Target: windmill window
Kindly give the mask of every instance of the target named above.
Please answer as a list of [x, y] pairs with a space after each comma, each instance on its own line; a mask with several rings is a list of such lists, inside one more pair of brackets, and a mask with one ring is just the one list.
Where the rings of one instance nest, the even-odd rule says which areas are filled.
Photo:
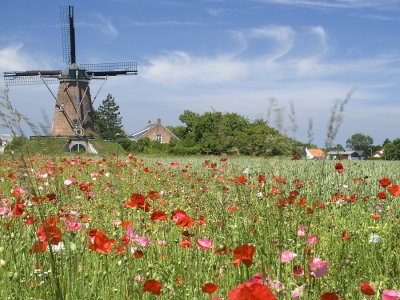
[[86, 152], [86, 149], [84, 145], [79, 143], [78, 143], [74, 145], [73, 145], [70, 150], [72, 152]]
[[162, 141], [162, 135], [158, 134], [156, 137], [156, 140], [161, 143]]

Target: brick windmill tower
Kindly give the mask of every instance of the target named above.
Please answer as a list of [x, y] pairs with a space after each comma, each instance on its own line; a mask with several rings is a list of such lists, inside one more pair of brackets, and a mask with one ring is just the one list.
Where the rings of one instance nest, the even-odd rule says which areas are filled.
[[[133, 62], [98, 64], [77, 64], [76, 60], [75, 41], [74, 14], [74, 10], [72, 6], [67, 6], [60, 9], [64, 62], [68, 65], [63, 70], [39, 70], [7, 72], [4, 73], [5, 85], [34, 84], [43, 82], [49, 90], [55, 101], [55, 105], [53, 123], [50, 136], [67, 137], [78, 139], [94, 135], [93, 109], [93, 101], [90, 92], [89, 84], [91, 79], [100, 79], [107, 80], [107, 77], [121, 75], [137, 75], [137, 64]], [[58, 94], [55, 96], [48, 84], [59, 82]]]

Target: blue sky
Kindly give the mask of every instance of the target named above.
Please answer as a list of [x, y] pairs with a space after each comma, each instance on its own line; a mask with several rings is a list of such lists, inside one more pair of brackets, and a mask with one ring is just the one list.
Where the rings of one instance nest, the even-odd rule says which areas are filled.
[[[400, 137], [400, 39], [398, 29], [400, 25], [400, 0], [86, 0], [82, 1], [46, 0], [2, 0], [0, 24], [0, 71], [64, 68], [61, 43], [59, 6], [74, 5], [78, 64], [130, 61], [137, 61], [139, 65], [139, 76], [127, 76], [108, 79], [93, 105], [98, 106], [109, 92], [115, 97], [123, 117], [124, 128], [128, 134], [139, 130], [150, 120], [161, 118], [164, 125], [180, 125], [179, 116], [186, 109], [199, 113], [208, 111], [235, 112], [252, 119], [266, 118], [271, 125], [304, 142], [308, 140], [310, 119], [312, 123], [313, 143], [323, 147], [326, 139], [328, 121], [334, 104], [345, 99], [347, 94], [352, 93], [343, 115], [344, 119], [334, 142], [343, 144], [352, 134], [360, 132], [372, 136], [376, 144], [382, 143], [384, 139]], [[43, 111], [52, 119], [54, 101], [44, 85], [30, 86], [12, 86], [9, 93], [10, 99], [19, 110], [34, 121], [42, 121]], [[100, 85], [99, 81], [91, 83], [91, 94], [96, 95]], [[294, 122], [298, 130], [292, 130]], [[52, 89], [57, 93], [57, 84]]]

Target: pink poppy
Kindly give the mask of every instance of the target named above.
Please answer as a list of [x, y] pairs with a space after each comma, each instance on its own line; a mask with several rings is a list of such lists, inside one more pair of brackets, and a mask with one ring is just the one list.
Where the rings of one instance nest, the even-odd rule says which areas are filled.
[[322, 261], [321, 258], [317, 257], [315, 258], [314, 258], [310, 264], [310, 269], [316, 278], [324, 276], [328, 271], [328, 264], [326, 261]]
[[64, 185], [67, 186], [69, 186], [73, 184], [73, 181], [70, 179], [65, 179], [64, 181]]
[[396, 290], [384, 290], [382, 294], [382, 299], [385, 300], [396, 300], [400, 299], [400, 291]]
[[204, 239], [198, 238], [196, 242], [197, 242], [197, 244], [201, 249], [206, 250], [210, 250], [212, 248], [213, 244], [211, 240]]
[[309, 227], [307, 227], [303, 225], [299, 225], [297, 231], [297, 236], [300, 237], [304, 237], [308, 228]]
[[317, 244], [319, 240], [318, 239], [316, 235], [314, 234], [313, 234], [308, 237], [307, 238], [307, 244], [309, 245], [313, 245]]
[[301, 295], [302, 295], [305, 288], [305, 285], [304, 284], [292, 291], [291, 295], [292, 299], [298, 300]]
[[289, 250], [284, 251], [280, 252], [280, 262], [283, 263], [288, 263], [292, 260], [297, 256], [297, 254]]
[[151, 239], [146, 237], [140, 237], [138, 236], [132, 239], [132, 240], [138, 244], [139, 245], [143, 247], [147, 247], [150, 243]]
[[256, 283], [265, 284], [270, 280], [268, 274], [266, 273], [263, 275], [262, 273], [258, 273], [254, 275], [249, 281], [249, 282]]

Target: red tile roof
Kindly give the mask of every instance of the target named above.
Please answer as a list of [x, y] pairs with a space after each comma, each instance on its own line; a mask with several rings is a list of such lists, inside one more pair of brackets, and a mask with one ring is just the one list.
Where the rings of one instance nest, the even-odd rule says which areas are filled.
[[315, 157], [325, 157], [325, 153], [320, 149], [307, 149], [312, 156]]

